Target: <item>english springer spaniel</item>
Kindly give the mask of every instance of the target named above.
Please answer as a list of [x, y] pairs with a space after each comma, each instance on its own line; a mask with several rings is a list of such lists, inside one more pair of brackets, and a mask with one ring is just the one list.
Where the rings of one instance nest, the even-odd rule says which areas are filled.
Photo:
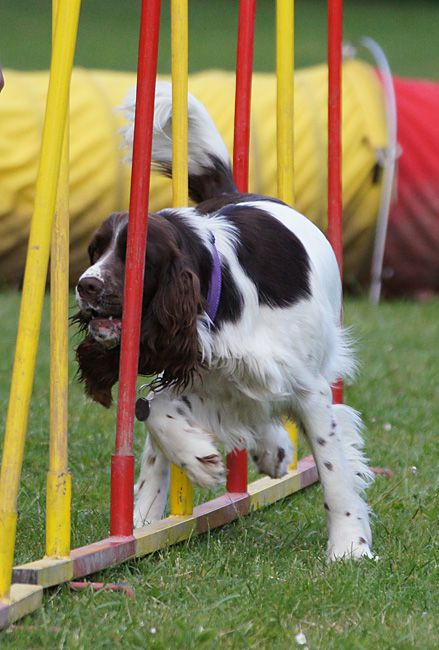
[[[183, 468], [193, 483], [211, 488], [224, 480], [225, 472], [219, 444], [228, 452], [235, 448], [247, 448], [260, 471], [274, 478], [286, 474], [293, 450], [282, 418], [291, 416], [305, 432], [317, 463], [329, 528], [328, 558], [372, 556], [368, 508], [360, 494], [373, 478], [362, 453], [361, 420], [358, 413], [346, 405], [332, 405], [331, 386], [338, 378], [352, 375], [355, 366], [347, 337], [339, 323], [341, 311], [341, 282], [335, 257], [327, 239], [312, 222], [281, 201], [264, 196], [238, 193], [234, 184], [228, 152], [205, 107], [189, 95], [189, 194], [197, 207], [165, 209], [149, 216], [149, 225], [141, 329], [139, 374], [158, 376], [148, 397], [148, 430], [136, 492], [134, 519], [136, 528], [162, 518], [166, 502], [171, 462]], [[96, 232], [89, 247], [90, 264], [77, 283], [78, 318], [87, 334], [76, 350], [81, 378], [88, 396], [107, 407], [112, 403], [111, 389], [118, 379], [119, 352], [128, 214], [112, 213]], [[172, 163], [171, 119], [172, 105], [170, 85], [158, 82], [156, 95], [153, 152], [154, 165], [167, 175], [171, 175]], [[132, 96], [126, 107], [133, 117], [135, 104]], [[126, 142], [132, 143], [132, 125], [126, 131]]]

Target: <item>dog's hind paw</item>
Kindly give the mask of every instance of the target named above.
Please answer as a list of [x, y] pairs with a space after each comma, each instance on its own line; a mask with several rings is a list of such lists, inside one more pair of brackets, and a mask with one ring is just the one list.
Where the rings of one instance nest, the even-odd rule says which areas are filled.
[[360, 536], [359, 538], [353, 541], [339, 543], [341, 541], [335, 542], [328, 541], [328, 557], [329, 561], [352, 559], [359, 559], [366, 557], [372, 559], [375, 557], [367, 541], [364, 537]]

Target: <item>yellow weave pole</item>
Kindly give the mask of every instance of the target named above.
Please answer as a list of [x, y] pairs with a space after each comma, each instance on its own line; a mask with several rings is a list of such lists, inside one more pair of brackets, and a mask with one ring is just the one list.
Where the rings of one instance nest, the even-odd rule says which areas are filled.
[[294, 205], [294, 60], [294, 0], [277, 0], [276, 11], [276, 58], [277, 80], [277, 167], [278, 197], [290, 205]]
[[8, 598], [11, 581], [17, 517], [17, 498], [23, 458], [25, 439], [38, 343], [49, 255], [50, 244], [65, 123], [80, 7], [80, 0], [70, 0], [60, 4], [51, 62], [51, 69], [33, 214], [30, 231], [14, 361], [4, 440], [2, 465], [0, 477], [0, 598]]
[[[289, 205], [293, 205], [295, 200], [294, 185], [294, 0], [277, 0], [276, 7], [276, 60], [277, 82], [277, 175], [278, 197]], [[293, 470], [297, 468], [298, 433], [296, 425], [288, 420], [285, 425], [295, 449], [294, 458], [288, 469]]]
[[[173, 104], [172, 123], [172, 142], [173, 148], [172, 173], [173, 207], [188, 206], [188, 0], [171, 0], [171, 48], [172, 70], [172, 100]], [[187, 515], [192, 514], [193, 506], [192, 486], [186, 475], [179, 467], [172, 465], [171, 470], [170, 508], [172, 515]]]
[[[50, 328], [50, 428], [49, 467], [46, 483], [46, 555], [50, 557], [66, 557], [70, 552], [71, 512], [71, 476], [68, 469], [68, 307], [69, 285], [69, 110], [67, 110], [52, 237], [50, 272], [51, 305]], [[52, 0], [52, 41], [54, 38], [60, 0]]]

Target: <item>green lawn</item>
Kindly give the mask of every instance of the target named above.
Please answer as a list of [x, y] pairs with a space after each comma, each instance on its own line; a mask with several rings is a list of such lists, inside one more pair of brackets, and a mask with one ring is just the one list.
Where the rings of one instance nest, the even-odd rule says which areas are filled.
[[[379, 560], [327, 565], [325, 561], [326, 530], [319, 485], [224, 528], [98, 575], [97, 580], [129, 582], [136, 590], [135, 601], [117, 593], [71, 593], [65, 585], [47, 592], [42, 610], [18, 623], [1, 637], [1, 648], [110, 648], [117, 644], [130, 648], [295, 648], [295, 634], [303, 630], [312, 649], [437, 648], [439, 593], [437, 523], [439, 519], [437, 463], [438, 457], [439, 395], [438, 300], [425, 305], [413, 303], [390, 303], [373, 309], [365, 300], [347, 300], [346, 321], [354, 327], [362, 367], [357, 382], [347, 390], [347, 401], [363, 412], [367, 428], [367, 450], [373, 465], [389, 466], [395, 472], [394, 479], [378, 478], [370, 491], [369, 501], [374, 511], [374, 548]], [[79, 387], [72, 378], [70, 430], [71, 468], [74, 476], [73, 541], [75, 546], [107, 536], [108, 527], [109, 461], [112, 452], [115, 414], [85, 400]], [[42, 336], [19, 504], [20, 517], [16, 559], [18, 563], [39, 557], [43, 551], [44, 499], [48, 417], [47, 388], [48, 328]], [[19, 298], [16, 294], [6, 293], [0, 295], [0, 312], [4, 332], [0, 362], [2, 413], [4, 418]], [[142, 428], [137, 428], [137, 449], [141, 448]]]
[[[326, 528], [319, 485], [205, 536], [101, 573], [96, 580], [129, 582], [137, 592], [133, 601], [118, 593], [72, 593], [64, 586], [46, 592], [43, 608], [0, 635], [0, 647], [17, 649], [44, 648], [232, 648], [296, 648], [295, 635], [303, 630], [310, 649], [433, 649], [439, 646], [438, 500], [439, 356], [438, 336], [439, 300], [426, 304], [394, 302], [373, 309], [365, 300], [347, 300], [346, 321], [354, 327], [362, 367], [356, 384], [346, 390], [346, 401], [363, 412], [367, 428], [367, 450], [373, 464], [393, 468], [393, 479], [378, 478], [368, 496], [374, 512], [374, 548], [379, 560], [327, 565], [325, 561]], [[70, 404], [70, 464], [74, 478], [73, 507], [73, 546], [78, 546], [108, 535], [110, 458], [113, 448], [115, 414], [85, 400], [74, 378], [75, 367], [72, 360]], [[379, 0], [345, 1], [345, 37], [353, 40], [366, 33], [382, 43], [397, 74], [439, 78], [439, 3], [432, 1]], [[48, 447], [48, 328], [42, 334], [20, 495], [16, 563], [41, 557], [44, 549], [44, 489]], [[80, 65], [126, 70], [135, 69], [139, 1], [84, 0], [76, 61]], [[24, 69], [49, 67], [50, 0], [12, 0], [0, 4], [0, 60], [3, 66]], [[230, 0], [191, 0], [191, 69], [234, 66], [237, 3]], [[297, 0], [297, 64], [302, 66], [320, 62], [325, 56], [325, 2], [314, 0]], [[4, 425], [20, 295], [0, 292], [0, 313], [3, 335], [0, 352], [1, 437]], [[255, 69], [274, 70], [273, 0], [258, 0], [258, 11]], [[165, 1], [159, 70], [168, 71], [169, 17]], [[142, 428], [137, 425], [137, 453], [142, 447]], [[207, 495], [197, 493], [198, 501]]]
[[[437, 27], [439, 23], [439, 4], [434, 0], [368, 0], [346, 0], [344, 30], [346, 40], [355, 40], [365, 34], [379, 41], [387, 54], [391, 65], [396, 74], [439, 78], [439, 40], [437, 36]], [[136, 65], [140, 1], [94, 0], [83, 0], [81, 14], [76, 61], [78, 65], [119, 70], [134, 70]], [[50, 0], [11, 0], [0, 4], [0, 24], [2, 28], [0, 47], [0, 60], [4, 66], [22, 69], [47, 68], [49, 64], [50, 16]], [[190, 70], [197, 70], [212, 67], [234, 68], [236, 45], [237, 0], [190, 0]], [[322, 0], [296, 0], [296, 15], [297, 65], [301, 67], [321, 62], [326, 57], [326, 2]], [[274, 71], [274, 0], [257, 0], [257, 24], [255, 50], [255, 70]], [[164, 0], [159, 67], [161, 72], [169, 72], [169, 2]]]

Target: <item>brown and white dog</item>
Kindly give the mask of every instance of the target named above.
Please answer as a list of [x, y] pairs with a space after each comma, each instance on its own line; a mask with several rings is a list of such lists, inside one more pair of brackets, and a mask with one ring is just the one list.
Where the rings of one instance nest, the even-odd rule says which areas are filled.
[[[165, 507], [171, 462], [183, 468], [193, 482], [209, 488], [224, 480], [225, 470], [219, 449], [247, 448], [260, 471], [277, 478], [286, 473], [293, 449], [282, 423], [284, 416], [295, 418], [307, 436], [319, 470], [329, 527], [328, 558], [372, 556], [368, 508], [360, 494], [373, 478], [362, 453], [361, 421], [358, 413], [346, 405], [332, 405], [331, 386], [338, 378], [352, 375], [355, 366], [346, 335], [338, 323], [341, 310], [341, 285], [336, 260], [327, 239], [307, 218], [276, 199], [236, 192], [227, 149], [205, 108], [191, 95], [189, 101], [189, 193], [197, 207], [164, 210], [150, 215], [141, 326], [139, 374], [158, 376], [149, 398], [148, 431], [136, 493], [134, 520], [136, 527], [161, 518]], [[121, 323], [128, 214], [111, 214], [95, 234], [89, 248], [90, 264], [77, 284], [78, 319], [88, 333], [77, 349], [77, 358], [87, 394], [107, 407], [112, 403], [111, 389], [118, 379], [120, 327]], [[159, 82], [156, 95], [153, 154], [155, 165], [169, 176], [172, 165], [172, 144], [170, 133], [172, 106], [170, 85]], [[217, 273], [220, 279], [216, 310], [212, 313], [210, 292]], [[133, 117], [135, 104], [132, 96], [125, 107]], [[128, 144], [132, 139], [132, 127], [125, 132]]]

